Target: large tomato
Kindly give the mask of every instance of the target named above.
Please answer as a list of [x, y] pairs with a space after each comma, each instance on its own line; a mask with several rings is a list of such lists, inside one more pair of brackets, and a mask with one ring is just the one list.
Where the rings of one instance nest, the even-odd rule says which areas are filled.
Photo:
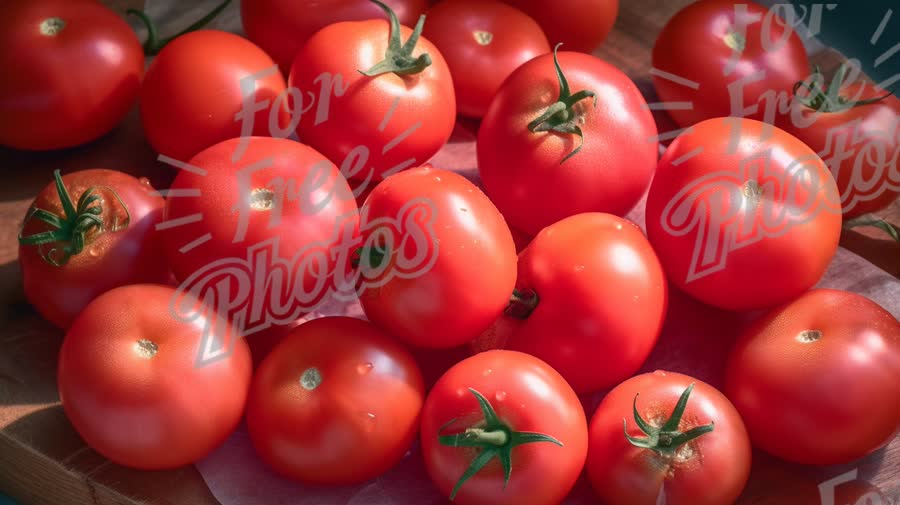
[[140, 111], [143, 128], [150, 145], [160, 154], [185, 162], [203, 149], [232, 138], [251, 135], [287, 137], [290, 133], [291, 116], [285, 81], [271, 58], [262, 50], [246, 39], [231, 33], [215, 30], [201, 30], [180, 36], [163, 48], [148, 68], [140, 93]]
[[621, 216], [629, 212], [645, 193], [653, 174], [658, 157], [657, 132], [653, 117], [635, 84], [621, 71], [594, 56], [581, 53], [554, 53], [536, 57], [518, 68], [504, 83], [481, 124], [477, 141], [478, 166], [486, 191], [512, 226], [532, 236], [548, 225], [572, 215], [585, 212], [605, 212]]
[[[629, 221], [609, 214], [587, 213], [567, 218], [547, 227], [520, 253], [515, 299], [507, 312], [511, 328], [498, 328], [492, 345], [484, 335], [485, 344], [529, 353], [547, 362], [563, 375], [577, 393], [586, 393], [613, 386], [635, 373], [647, 358], [655, 345], [665, 319], [668, 300], [668, 290], [664, 271], [656, 255], [640, 229]], [[603, 366], [597, 366], [597, 352], [603, 352]]]
[[619, 0], [503, 0], [521, 9], [537, 21], [543, 29], [551, 44], [563, 43], [567, 50], [591, 53], [604, 42], [611, 31], [618, 16]]
[[364, 223], [383, 221], [395, 222], [405, 238], [403, 242], [383, 243], [378, 240], [382, 229], [363, 225], [363, 236], [368, 250], [378, 252], [373, 246], [382, 249], [376, 258], [365, 252], [366, 261], [360, 264], [363, 276], [371, 284], [360, 289], [360, 300], [367, 317], [377, 325], [407, 343], [420, 347], [447, 348], [461, 345], [476, 337], [501, 315], [510, 298], [516, 282], [516, 251], [512, 236], [502, 216], [487, 197], [472, 182], [453, 172], [425, 166], [391, 176], [375, 187], [362, 208]]
[[423, 35], [436, 45], [446, 60], [452, 75], [459, 114], [478, 118], [483, 117], [504, 80], [519, 66], [537, 56], [551, 51], [546, 37], [536, 22], [525, 13], [498, 0], [445, 0], [430, 8]]
[[785, 460], [805, 464], [823, 465], [845, 463], [861, 458], [889, 442], [897, 435], [900, 422], [900, 324], [895, 317], [872, 301], [857, 294], [835, 290], [817, 289], [806, 293], [790, 303], [774, 309], [754, 323], [739, 338], [729, 359], [726, 392], [745, 420], [754, 445]]
[[456, 364], [441, 377], [428, 395], [422, 412], [421, 443], [427, 471], [438, 488], [456, 504], [535, 505], [560, 503], [570, 491], [581, 473], [587, 453], [587, 425], [584, 411], [579, 399], [562, 377], [552, 367], [532, 356], [514, 351], [494, 350], [477, 354]]
[[0, 3], [0, 65], [5, 74], [0, 86], [0, 143], [18, 149], [47, 150], [71, 147], [94, 140], [108, 132], [121, 121], [135, 103], [144, 69], [144, 56], [142, 47], [131, 27], [114, 12], [96, 1], [84, 0], [12, 0]]
[[738, 118], [716, 118], [699, 123], [675, 139], [662, 157], [648, 195], [646, 215], [647, 233], [671, 281], [681, 289], [704, 303], [730, 310], [748, 310], [766, 308], [794, 299], [819, 281], [836, 251], [841, 231], [841, 213], [837, 187], [828, 169], [818, 156], [798, 139], [780, 129], [754, 120]]
[[66, 328], [80, 311], [93, 299], [112, 288], [128, 284], [168, 282], [169, 269], [163, 253], [162, 239], [154, 227], [163, 217], [164, 199], [144, 180], [121, 172], [105, 169], [88, 169], [60, 176], [59, 171], [54, 172], [55, 181], [47, 185], [36, 197], [26, 214], [19, 237], [19, 261], [22, 272], [26, 297], [42, 316], [60, 328]]
[[803, 42], [789, 21], [798, 22], [795, 18], [782, 19], [780, 7], [768, 8], [753, 2], [736, 2], [732, 0], [700, 0], [689, 5], [679, 12], [665, 25], [654, 44], [652, 56], [652, 80], [662, 107], [683, 128], [707, 119], [728, 116], [746, 117], [769, 122], [774, 120], [778, 103], [787, 103], [795, 83], [805, 78], [809, 72], [809, 62]]
[[[384, 6], [392, 21], [377, 19], [332, 24], [316, 33], [298, 51], [290, 73], [289, 84], [292, 91], [292, 109], [296, 112], [302, 111], [298, 133], [301, 140], [321, 152], [339, 166], [348, 179], [362, 180], [361, 191], [367, 186], [403, 169], [424, 164], [447, 142], [455, 125], [456, 103], [450, 71], [440, 51], [426, 38], [419, 38], [421, 23], [413, 30], [399, 24], [393, 11]], [[315, 94], [317, 103], [307, 102], [308, 94]], [[303, 105], [297, 100], [303, 95]]]
[[262, 363], [254, 378], [247, 405], [247, 425], [253, 444], [261, 458], [281, 475], [308, 483], [338, 485], [361, 483], [381, 475], [397, 463], [410, 448], [417, 435], [419, 416], [425, 396], [422, 376], [411, 354], [397, 342], [366, 321], [347, 317], [323, 317], [302, 324], [277, 345]]
[[819, 154], [836, 178], [845, 217], [851, 218], [886, 208], [900, 196], [900, 171], [897, 166], [900, 155], [900, 100], [876, 87], [859, 81], [843, 84], [843, 72], [828, 87], [839, 91], [836, 98], [829, 97], [819, 76], [806, 82], [813, 90], [801, 88], [793, 101], [789, 114], [780, 115], [777, 125], [800, 139]]
[[712, 386], [682, 374], [657, 371], [636, 376], [620, 384], [606, 395], [592, 417], [589, 432], [589, 451], [586, 468], [594, 489], [606, 505], [718, 505], [735, 503], [747, 483], [751, 465], [751, 446], [746, 429], [738, 412], [725, 396]]
[[237, 426], [242, 415], [251, 378], [251, 358], [245, 342], [237, 340], [229, 353], [208, 361], [198, 361], [208, 340], [221, 334], [205, 335], [203, 324], [176, 318], [170, 310], [170, 304], [179, 297], [174, 288], [158, 285], [130, 285], [108, 291], [90, 303], [69, 328], [60, 350], [58, 370], [59, 393], [66, 415], [89, 446], [114, 462], [129, 467], [150, 470], [174, 468], [196, 462], [222, 443]]
[[[302, 5], [293, 0], [252, 0], [240, 2], [241, 22], [247, 37], [267, 52], [278, 64], [285, 76], [289, 72], [296, 52], [311, 36], [324, 27], [339, 22], [384, 18], [384, 12], [374, 3], [369, 0], [340, 0], [305, 2]], [[414, 25], [420, 15], [424, 13], [427, 5], [427, 0], [384, 0], [395, 11], [401, 23], [408, 26]]]

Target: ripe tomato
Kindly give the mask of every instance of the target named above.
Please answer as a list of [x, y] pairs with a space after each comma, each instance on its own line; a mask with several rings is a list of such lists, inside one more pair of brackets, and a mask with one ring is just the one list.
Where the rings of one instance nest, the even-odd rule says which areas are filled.
[[201, 325], [175, 318], [169, 307], [178, 294], [174, 288], [158, 285], [130, 285], [108, 291], [91, 302], [69, 328], [60, 351], [58, 370], [58, 386], [65, 413], [88, 445], [115, 463], [144, 470], [170, 469], [196, 462], [222, 443], [238, 424], [242, 415], [251, 378], [251, 358], [245, 342], [237, 340], [230, 353], [211, 361], [198, 363], [198, 357], [207, 337]]
[[841, 228], [840, 204], [835, 181], [820, 158], [798, 139], [775, 127], [754, 120], [737, 118], [716, 118], [699, 123], [675, 139], [662, 157], [648, 195], [646, 215], [647, 233], [671, 281], [683, 291], [705, 303], [729, 310], [749, 310], [767, 308], [795, 298], [819, 281], [837, 249]]
[[900, 151], [900, 100], [880, 89], [860, 81], [844, 85], [843, 72], [829, 85], [840, 92], [835, 100], [830, 99], [820, 80], [810, 80], [816, 87], [815, 91], [800, 91], [793, 101], [790, 114], [780, 115], [778, 125], [801, 140], [818, 153], [831, 171], [837, 182], [845, 218], [851, 218], [886, 208], [900, 196], [900, 171], [896, 170]]
[[[331, 24], [347, 21], [359, 21], [384, 18], [384, 12], [375, 4], [369, 0], [342, 0], [323, 2], [305, 2], [300, 9], [293, 0], [256, 0], [241, 2], [240, 7], [241, 20], [244, 31], [249, 39], [267, 52], [278, 64], [285, 76], [289, 73], [296, 52], [311, 36], [321, 29]], [[425, 11], [427, 4], [427, 0], [384, 0], [394, 10], [402, 24], [412, 26]]]
[[[420, 218], [426, 225], [415, 225], [421, 230], [419, 240], [408, 240], [403, 243], [385, 243], [384, 260], [360, 263], [365, 277], [379, 282], [360, 290], [360, 300], [366, 315], [372, 322], [408, 344], [430, 348], [448, 348], [461, 345], [476, 337], [500, 316], [508, 302], [516, 282], [516, 252], [512, 236], [503, 218], [487, 197], [471, 182], [454, 172], [422, 166], [390, 177], [372, 190], [362, 210], [365, 222], [401, 218], [412, 202], [419, 202]], [[376, 227], [363, 231], [365, 243], [375, 244]], [[414, 270], [403, 266], [408, 258], [422, 258]], [[388, 272], [383, 280], [373, 273], [382, 270]], [[413, 225], [405, 220], [398, 225], [411, 230]]]
[[753, 2], [735, 2], [731, 0], [701, 0], [690, 4], [668, 21], [655, 42], [652, 55], [652, 80], [661, 105], [678, 125], [686, 127], [707, 119], [728, 116], [745, 117], [773, 122], [777, 104], [790, 96], [794, 84], [808, 76], [809, 62], [803, 42], [790, 23], [798, 20], [779, 16], [779, 8], [768, 8]]
[[54, 172], [55, 182], [49, 184], [36, 196], [25, 217], [19, 237], [19, 261], [22, 272], [26, 297], [41, 315], [56, 326], [65, 329], [89, 302], [104, 292], [122, 285], [145, 283], [166, 283], [170, 274], [163, 252], [162, 239], [153, 227], [162, 219], [164, 200], [146, 181], [118, 171], [103, 169], [88, 169], [60, 176], [59, 171]]
[[[668, 300], [668, 289], [664, 271], [650, 244], [636, 225], [624, 219], [606, 214], [588, 213], [569, 217], [544, 229], [519, 255], [517, 289], [518, 298], [506, 313], [514, 319], [522, 319], [512, 331], [503, 328], [501, 334], [509, 335], [495, 344], [537, 356], [559, 371], [577, 393], [587, 393], [613, 386], [637, 372], [656, 344], [664, 322]], [[604, 364], [597, 367], [596, 352], [603, 348]]]
[[[571, 215], [586, 212], [606, 212], [620, 216], [629, 212], [645, 193], [653, 174], [658, 157], [657, 131], [652, 115], [638, 89], [623, 72], [595, 57], [583, 53], [561, 52], [555, 52], [534, 59], [519, 67], [504, 83], [481, 125], [476, 145], [479, 169], [486, 191], [513, 227], [535, 236], [542, 228]], [[560, 68], [569, 78], [557, 73]]]
[[494, 350], [477, 354], [456, 364], [441, 377], [428, 395], [422, 412], [421, 441], [426, 468], [431, 478], [443, 494], [459, 505], [492, 503], [522, 505], [560, 503], [570, 491], [581, 473], [587, 453], [587, 425], [584, 411], [578, 398], [562, 377], [552, 367], [532, 356], [514, 351]]
[[551, 44], [563, 43], [567, 50], [591, 53], [604, 42], [611, 31], [618, 15], [619, 0], [556, 0], [552, 2], [545, 0], [503, 0], [527, 13], [541, 25]]
[[420, 37], [421, 23], [414, 30], [398, 24], [394, 13], [384, 6], [391, 19], [390, 23], [382, 19], [335, 23], [317, 32], [298, 51], [290, 73], [289, 86], [300, 91], [291, 97], [293, 110], [305, 110], [313, 104], [301, 106], [296, 98], [316, 90], [319, 97], [315, 108], [301, 114], [298, 135], [303, 142], [318, 150], [341, 167], [347, 179], [356, 179], [375, 183], [396, 172], [425, 163], [447, 142], [455, 126], [456, 104], [450, 72], [442, 55], [430, 41]]
[[751, 446], [746, 429], [736, 409], [722, 393], [710, 385], [682, 374], [658, 371], [632, 377], [616, 387], [605, 396], [592, 417], [589, 432], [589, 450], [586, 467], [592, 485], [605, 504], [612, 505], [717, 505], [735, 503], [747, 483], [751, 464]]
[[323, 317], [302, 324], [276, 346], [265, 359], [254, 377], [247, 405], [247, 426], [253, 444], [261, 458], [281, 475], [304, 482], [325, 485], [343, 485], [361, 483], [379, 476], [395, 465], [409, 449], [417, 434], [419, 416], [425, 396], [422, 376], [409, 352], [398, 343], [366, 321], [347, 317]]
[[288, 105], [285, 81], [268, 55], [248, 40], [231, 33], [215, 30], [200, 30], [180, 36], [163, 48], [148, 68], [140, 94], [140, 113], [144, 131], [151, 146], [160, 154], [185, 162], [202, 150], [219, 142], [241, 136], [288, 136], [291, 117]]
[[129, 25], [114, 12], [98, 2], [83, 0], [13, 0], [0, 3], [0, 66], [6, 70], [0, 85], [0, 143], [17, 149], [48, 150], [72, 147], [94, 140], [107, 133], [123, 119], [135, 102], [144, 70], [144, 54], [140, 43]]
[[479, 118], [483, 117], [504, 80], [519, 66], [537, 56], [551, 52], [546, 37], [538, 24], [525, 13], [498, 0], [444, 0], [429, 10], [424, 35], [437, 46], [446, 60], [452, 75], [459, 114]]
[[888, 312], [863, 296], [837, 290], [817, 289], [804, 294], [792, 302], [772, 310], [749, 327], [738, 340], [729, 359], [726, 392], [745, 420], [754, 445], [782, 459], [803, 464], [827, 465], [845, 463], [861, 458], [892, 440], [896, 436], [900, 422], [900, 323]]

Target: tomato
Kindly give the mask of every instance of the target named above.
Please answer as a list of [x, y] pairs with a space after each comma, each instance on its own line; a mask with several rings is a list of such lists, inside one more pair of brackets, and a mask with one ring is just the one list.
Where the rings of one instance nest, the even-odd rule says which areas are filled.
[[503, 0], [506, 2], [521, 9], [533, 18], [541, 25], [551, 44], [563, 43], [567, 50], [590, 53], [597, 49], [607, 38], [613, 27], [618, 15], [619, 0], [558, 0], [551, 2], [544, 0]]
[[799, 21], [792, 16], [785, 19], [779, 15], [783, 10], [779, 7], [768, 8], [754, 2], [735, 2], [731, 0], [700, 0], [687, 6], [670, 19], [655, 41], [652, 54], [652, 81], [662, 106], [679, 126], [686, 127], [707, 119], [729, 116], [744, 117], [771, 122], [777, 104], [790, 96], [794, 84], [808, 76], [809, 62], [803, 42], [791, 25]]
[[[504, 83], [482, 122], [476, 144], [479, 170], [486, 191], [512, 226], [529, 235], [536, 235], [542, 228], [571, 215], [586, 212], [601, 212], [624, 215], [632, 209], [644, 194], [651, 180], [658, 157], [657, 132], [653, 117], [637, 87], [624, 73], [598, 58], [582, 53], [565, 52], [555, 53], [536, 57], [518, 68]], [[564, 74], [557, 80], [557, 71], [560, 67]]]
[[[385, 13], [375, 4], [369, 0], [342, 0], [323, 2], [305, 2], [300, 9], [292, 0], [254, 0], [240, 3], [240, 10], [242, 26], [248, 38], [267, 52], [278, 64], [285, 76], [289, 73], [296, 52], [311, 36], [321, 29], [331, 24], [347, 21], [358, 21], [383, 18]], [[424, 13], [427, 5], [426, 0], [384, 0], [395, 11], [401, 23], [408, 26], [414, 25], [420, 15]]]
[[104, 292], [121, 285], [147, 283], [166, 283], [169, 277], [169, 269], [164, 257], [162, 241], [154, 227], [162, 218], [164, 201], [147, 180], [109, 169], [87, 169], [60, 176], [59, 171], [54, 172], [55, 180], [38, 193], [26, 214], [19, 237], [19, 260], [27, 299], [43, 317], [64, 330], [89, 302]]
[[144, 70], [144, 54], [140, 43], [129, 25], [114, 12], [98, 2], [85, 0], [13, 0], [0, 3], [0, 66], [6, 70], [0, 86], [0, 144], [27, 150], [48, 150], [72, 147], [94, 140], [110, 131], [124, 118], [136, 100]]
[[[335, 166], [312, 148], [291, 140], [265, 137], [227, 139], [203, 151], [189, 161], [190, 169], [181, 170], [172, 183], [163, 221], [159, 226], [163, 231], [167, 259], [178, 281], [191, 290], [218, 289], [218, 282], [226, 282], [227, 299], [218, 294], [217, 301], [242, 312], [245, 331], [250, 335], [271, 325], [287, 325], [317, 306], [335, 291], [337, 280], [343, 279], [348, 269], [358, 225], [358, 210], [348, 185]], [[242, 153], [238, 161], [232, 161], [235, 152]]]
[[176, 318], [170, 310], [170, 303], [179, 296], [174, 288], [158, 285], [130, 285], [108, 291], [91, 302], [69, 328], [60, 350], [58, 370], [59, 393], [65, 413], [89, 446], [117, 464], [144, 470], [171, 469], [198, 461], [223, 442], [237, 426], [242, 415], [251, 378], [251, 358], [245, 343], [237, 340], [230, 353], [198, 364], [199, 353], [207, 338], [202, 325]]
[[[391, 176], [374, 188], [361, 211], [366, 222], [397, 218], [409, 239], [402, 242], [377, 244], [384, 247], [383, 260], [377, 258], [359, 264], [366, 278], [374, 280], [372, 284], [360, 290], [360, 301], [367, 317], [375, 324], [408, 344], [430, 348], [448, 348], [462, 345], [476, 337], [500, 316], [508, 302], [516, 281], [516, 252], [512, 236], [503, 218], [487, 197], [474, 184], [458, 174], [446, 170], [422, 167]], [[362, 233], [366, 244], [376, 244], [378, 228], [368, 228]], [[406, 211], [412, 204], [417, 213], [411, 215]], [[421, 259], [412, 267], [405, 265], [416, 258]], [[377, 275], [378, 271], [386, 271], [382, 278]]]
[[538, 24], [525, 13], [497, 0], [444, 0], [429, 10], [423, 35], [436, 45], [446, 60], [452, 75], [459, 114], [479, 118], [483, 117], [502, 83], [517, 67], [539, 55], [549, 53], [550, 47], [546, 37]]
[[794, 99], [790, 113], [780, 116], [779, 126], [798, 138], [818, 153], [828, 166], [837, 182], [845, 218], [851, 218], [886, 208], [900, 196], [900, 172], [896, 169], [900, 151], [900, 100], [873, 85], [860, 82], [843, 83], [835, 80], [829, 85], [841, 91], [835, 104], [827, 100], [822, 81], [818, 80], [816, 91], [801, 91]]
[[[587, 424], [584, 411], [578, 398], [562, 377], [551, 367], [535, 357], [514, 351], [494, 350], [477, 354], [456, 364], [441, 377], [428, 395], [422, 412], [421, 445], [428, 474], [443, 494], [459, 505], [492, 503], [522, 505], [560, 503], [570, 491], [581, 473], [587, 453]], [[466, 477], [467, 470], [475, 473]]]
[[149, 143], [160, 154], [185, 162], [199, 152], [219, 142], [240, 136], [288, 136], [291, 117], [284, 80], [271, 58], [262, 50], [246, 39], [231, 33], [215, 30], [200, 30], [180, 36], [165, 46], [149, 66], [140, 93], [140, 111], [143, 128]]
[[745, 420], [754, 445], [784, 460], [804, 464], [824, 465], [846, 463], [863, 457], [889, 442], [897, 435], [900, 422], [900, 324], [895, 317], [875, 303], [857, 294], [834, 290], [818, 289], [807, 292], [793, 301], [772, 310], [751, 325], [738, 340], [729, 359], [726, 392]]
[[409, 352], [387, 335], [365, 321], [347, 317], [324, 317], [304, 323], [291, 332], [265, 359], [254, 377], [247, 408], [247, 424], [252, 442], [261, 458], [282, 476], [314, 484], [341, 485], [361, 483], [383, 474], [402, 458], [416, 438], [419, 416], [425, 396], [422, 376]]
[[704, 303], [730, 310], [748, 310], [768, 308], [795, 298], [819, 281], [836, 251], [841, 231], [840, 203], [835, 181], [819, 157], [798, 139], [780, 129], [754, 120], [737, 118], [716, 118], [699, 123], [675, 139], [662, 157], [648, 195], [646, 214], [647, 233], [670, 279], [676, 286]]
[[[663, 269], [650, 244], [636, 224], [609, 214], [585, 213], [564, 219], [546, 228], [520, 253], [518, 265], [517, 296], [507, 313], [510, 318], [520, 320], [511, 329], [498, 327], [494, 345], [531, 354], [545, 361], [559, 371], [577, 393], [587, 393], [613, 386], [637, 372], [656, 344], [664, 322], [668, 300], [668, 289]], [[602, 349], [604, 366], [597, 366], [597, 354]]]
[[589, 431], [589, 450], [586, 467], [593, 487], [604, 503], [610, 505], [653, 505], [660, 503], [675, 505], [715, 505], [735, 503], [747, 483], [751, 465], [751, 446], [746, 429], [736, 409], [722, 393], [708, 384], [679, 373], [657, 371], [636, 376], [617, 386], [604, 397], [591, 420]]
[[[393, 22], [380, 19], [335, 23], [317, 32], [298, 51], [290, 73], [289, 84], [293, 91], [291, 105], [294, 111], [306, 111], [313, 103], [303, 104], [297, 101], [300, 96], [315, 92], [319, 96], [315, 107], [300, 115], [298, 135], [303, 142], [318, 150], [341, 167], [346, 178], [375, 183], [396, 172], [427, 162], [449, 139], [455, 125], [456, 103], [451, 76], [446, 62], [436, 47], [424, 37], [416, 39], [421, 32], [421, 24], [414, 30], [398, 24], [394, 13], [385, 7]], [[413, 46], [403, 42], [413, 40]]]

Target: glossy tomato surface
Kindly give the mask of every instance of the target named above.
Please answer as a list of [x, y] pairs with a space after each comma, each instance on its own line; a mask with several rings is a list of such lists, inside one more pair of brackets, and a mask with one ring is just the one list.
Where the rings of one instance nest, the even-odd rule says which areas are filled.
[[0, 84], [0, 144], [23, 150], [49, 150], [73, 147], [96, 139], [113, 129], [125, 116], [135, 103], [144, 73], [144, 54], [140, 43], [130, 26], [117, 14], [98, 2], [89, 0], [12, 0], [0, 4], [0, 60], [5, 75]]
[[541, 25], [551, 45], [563, 42], [565, 50], [590, 53], [597, 49], [608, 37], [618, 16], [619, 0], [503, 0], [527, 13]]

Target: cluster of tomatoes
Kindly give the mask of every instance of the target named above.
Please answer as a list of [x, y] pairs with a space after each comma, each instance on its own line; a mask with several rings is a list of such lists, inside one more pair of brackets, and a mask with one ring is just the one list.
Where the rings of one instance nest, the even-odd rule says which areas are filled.
[[[171, 468], [199, 461], [225, 440], [244, 419], [259, 457], [282, 476], [317, 485], [347, 485], [375, 479], [397, 464], [417, 439], [435, 487], [456, 503], [550, 504], [563, 502], [584, 470], [604, 504], [722, 504], [735, 503], [749, 479], [752, 445], [793, 463], [824, 465], [855, 461], [890, 443], [900, 427], [900, 325], [894, 315], [861, 295], [815, 288], [837, 250], [843, 217], [878, 210], [896, 200], [897, 102], [858, 82], [847, 86], [844, 68], [828, 86], [817, 71], [811, 77], [802, 43], [790, 25], [759, 5], [701, 0], [675, 15], [654, 48], [654, 86], [681, 131], [662, 155], [652, 108], [625, 73], [589, 53], [604, 40], [616, 17], [616, 0], [556, 1], [423, 0], [318, 2], [244, 1], [240, 9], [247, 38], [215, 30], [193, 30], [162, 42], [145, 14], [149, 37], [143, 48], [127, 23], [91, 1], [29, 0], [0, 5], [3, 28], [5, 67], [27, 69], [1, 84], [0, 143], [21, 149], [50, 150], [91, 142], [114, 127], [138, 100], [144, 133], [160, 159], [180, 169], [171, 186], [159, 192], [146, 180], [102, 167], [60, 175], [35, 198], [22, 224], [19, 255], [27, 298], [43, 317], [66, 331], [59, 358], [59, 391], [65, 412], [87, 444], [117, 463], [140, 469]], [[763, 310], [734, 340], [723, 391], [688, 375], [663, 371], [635, 376], [656, 345], [669, 307], [670, 285], [713, 307], [740, 312]], [[450, 139], [458, 114], [480, 119], [476, 153], [482, 187], [459, 174], [426, 164]], [[304, 317], [347, 287], [366, 317]], [[878, 147], [862, 157], [824, 153], [839, 135]], [[646, 196], [646, 234], [625, 216]], [[578, 395], [610, 391], [588, 417]], [[734, 115], [734, 82], [754, 110]], [[436, 354], [450, 364], [428, 381]], [[144, 73], [144, 53], [158, 53]]]

